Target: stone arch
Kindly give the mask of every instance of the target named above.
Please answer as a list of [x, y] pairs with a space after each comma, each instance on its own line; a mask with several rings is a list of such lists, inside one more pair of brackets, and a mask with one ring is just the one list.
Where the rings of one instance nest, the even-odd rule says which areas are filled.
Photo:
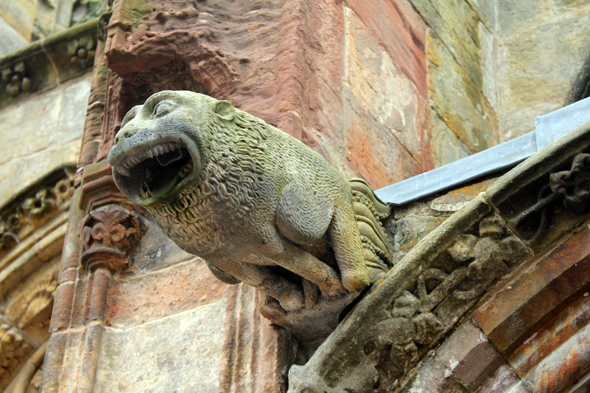
[[0, 390], [7, 392], [33, 392], [38, 390], [41, 374], [41, 367], [49, 335], [49, 324], [53, 306], [68, 215], [73, 188], [72, 184], [75, 165], [64, 165], [53, 170], [10, 200], [0, 208]]

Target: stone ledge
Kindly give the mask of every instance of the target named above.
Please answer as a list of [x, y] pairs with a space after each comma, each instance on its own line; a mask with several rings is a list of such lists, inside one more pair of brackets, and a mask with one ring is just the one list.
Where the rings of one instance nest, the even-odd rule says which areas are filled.
[[70, 28], [64, 31], [34, 42], [16, 51], [0, 57], [0, 109], [12, 104], [18, 102], [34, 93], [52, 88], [66, 81], [91, 71], [94, 63], [94, 54], [97, 42], [97, 34], [99, 17], [90, 21]]

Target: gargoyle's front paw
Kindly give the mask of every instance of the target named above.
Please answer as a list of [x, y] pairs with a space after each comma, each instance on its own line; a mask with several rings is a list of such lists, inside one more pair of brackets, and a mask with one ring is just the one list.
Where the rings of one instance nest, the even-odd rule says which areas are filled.
[[342, 296], [346, 291], [342, 285], [342, 284], [339, 280], [329, 284], [324, 284], [320, 286], [320, 290], [323, 295], [330, 298]]
[[370, 285], [370, 280], [366, 271], [361, 272], [355, 272], [355, 274], [343, 274], [342, 280], [342, 284], [347, 290], [351, 292], [355, 292], [363, 290]]

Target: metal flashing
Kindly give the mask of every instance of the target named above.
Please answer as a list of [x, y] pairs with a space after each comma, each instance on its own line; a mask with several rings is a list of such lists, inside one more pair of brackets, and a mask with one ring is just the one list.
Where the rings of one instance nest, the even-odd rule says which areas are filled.
[[549, 145], [590, 119], [590, 97], [589, 97], [539, 117], [535, 118], [535, 130], [519, 137], [443, 166], [377, 190], [376, 195], [385, 202], [395, 205], [401, 205], [460, 185], [464, 183], [503, 169], [512, 167]]

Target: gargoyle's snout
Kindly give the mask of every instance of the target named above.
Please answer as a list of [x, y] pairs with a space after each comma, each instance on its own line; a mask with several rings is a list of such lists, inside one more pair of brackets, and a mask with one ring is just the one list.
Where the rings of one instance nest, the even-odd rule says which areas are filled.
[[113, 176], [118, 187], [127, 197], [139, 204], [149, 204], [171, 192], [190, 175], [194, 167], [192, 157], [182, 140], [176, 137], [174, 140], [157, 138], [158, 133], [152, 130], [145, 130], [134, 127], [125, 128], [121, 129], [115, 139], [115, 143], [109, 155], [109, 162], [114, 170]]

